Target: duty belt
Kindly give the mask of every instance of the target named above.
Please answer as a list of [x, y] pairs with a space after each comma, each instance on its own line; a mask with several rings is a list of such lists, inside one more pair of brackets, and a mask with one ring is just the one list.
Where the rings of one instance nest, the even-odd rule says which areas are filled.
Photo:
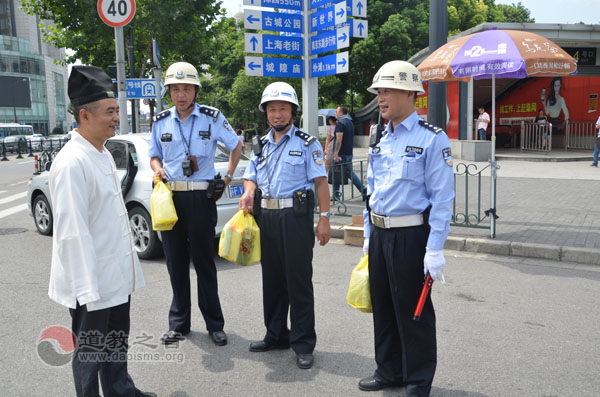
[[418, 214], [392, 217], [383, 216], [371, 213], [371, 220], [372, 224], [379, 228], [385, 229], [409, 227], [423, 225], [424, 222], [422, 214]]
[[292, 208], [293, 206], [293, 202], [292, 198], [276, 199], [270, 199], [262, 198], [261, 201], [261, 207], [265, 209], [275, 209]]
[[206, 190], [209, 184], [207, 181], [169, 181], [167, 182], [173, 191], [189, 191]]

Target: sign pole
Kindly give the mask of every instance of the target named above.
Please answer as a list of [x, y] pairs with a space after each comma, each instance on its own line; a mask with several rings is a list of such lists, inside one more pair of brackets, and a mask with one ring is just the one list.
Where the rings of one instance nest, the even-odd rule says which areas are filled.
[[304, 123], [303, 127], [306, 132], [318, 138], [318, 77], [311, 77], [311, 58], [310, 54], [311, 42], [310, 22], [311, 18], [310, 11], [310, 1], [303, 1], [303, 41], [303, 63], [304, 75], [302, 79], [302, 83], [303, 117]]
[[152, 39], [153, 59], [153, 65], [154, 63], [153, 72], [155, 81], [156, 103], [157, 113], [160, 113], [162, 110], [162, 93], [161, 86], [162, 70], [160, 60], [160, 54], [158, 44], [156, 39]]
[[115, 27], [116, 56], [117, 72], [118, 96], [118, 100], [120, 116], [120, 134], [129, 134], [129, 126], [127, 114], [127, 98], [125, 78], [124, 42], [123, 27]]

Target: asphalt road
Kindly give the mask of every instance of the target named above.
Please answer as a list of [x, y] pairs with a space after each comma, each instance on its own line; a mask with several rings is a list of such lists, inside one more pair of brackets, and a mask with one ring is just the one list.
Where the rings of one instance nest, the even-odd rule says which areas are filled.
[[[598, 301], [600, 282], [600, 267], [558, 262], [447, 251], [446, 284], [434, 283], [433, 298], [437, 313], [439, 363], [431, 396], [596, 396], [600, 387], [598, 376], [600, 346]], [[314, 279], [318, 341], [315, 353], [315, 366], [309, 370], [297, 369], [292, 351], [253, 353], [248, 351], [249, 342], [263, 338], [260, 265], [241, 267], [219, 260], [219, 285], [229, 342], [225, 347], [214, 346], [207, 335], [199, 310], [193, 308], [192, 331], [188, 339], [175, 349], [165, 349], [156, 342], [167, 327], [167, 316], [171, 295], [164, 259], [142, 262], [147, 287], [132, 297], [130, 352], [137, 357], [130, 361], [130, 372], [139, 389], [157, 392], [161, 396], [264, 396], [366, 395], [357, 389], [358, 379], [371, 375], [374, 369], [372, 318], [346, 305], [345, 299], [351, 270], [361, 254], [360, 248], [343, 245], [340, 240], [333, 240], [325, 247], [316, 247], [314, 253]], [[51, 239], [38, 234], [26, 210], [0, 218], [0, 229], [23, 228], [23, 233], [1, 235], [0, 318], [0, 395], [23, 396], [74, 395], [70, 365], [51, 367], [40, 359], [37, 348], [41, 332], [52, 325], [70, 326], [69, 311], [48, 299], [47, 292], [51, 255]], [[21, 166], [14, 162], [0, 164], [0, 199], [24, 192], [33, 165], [23, 160]], [[0, 211], [19, 205], [25, 200], [20, 199], [1, 204]], [[399, 388], [368, 395], [404, 395]]]

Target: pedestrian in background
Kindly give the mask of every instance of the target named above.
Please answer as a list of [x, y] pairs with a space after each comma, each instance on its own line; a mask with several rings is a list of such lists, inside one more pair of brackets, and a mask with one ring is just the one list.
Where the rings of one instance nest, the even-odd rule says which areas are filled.
[[235, 131], [237, 135], [241, 145], [242, 154], [245, 154], [245, 141], [242, 130], [238, 128]]
[[[72, 331], [76, 339], [76, 348], [72, 361], [75, 388], [77, 396], [99, 396], [99, 377], [104, 396], [151, 396], [156, 394], [142, 392], [136, 388], [127, 370], [128, 337], [130, 330], [130, 295], [145, 285], [139, 261], [133, 244], [128, 217], [121, 190], [121, 183], [112, 155], [104, 146], [105, 141], [114, 135], [119, 122], [119, 112], [111, 78], [98, 67], [74, 65], [68, 80], [68, 92], [78, 129], [71, 131], [71, 138], [57, 155], [51, 167], [49, 178], [49, 186], [54, 215], [53, 246], [49, 293], [51, 299], [69, 308], [72, 320]], [[107, 342], [111, 339], [120, 341], [118, 347], [110, 347]], [[98, 356], [90, 359], [94, 353], [110, 355], [109, 359]]]
[[[224, 331], [224, 319], [218, 294], [217, 272], [214, 260], [215, 227], [217, 222], [216, 202], [230, 182], [241, 155], [241, 145], [239, 139], [222, 113], [217, 109], [195, 103], [200, 86], [197, 70], [188, 62], [176, 62], [168, 68], [164, 79], [174, 106], [156, 115], [149, 147], [150, 164], [156, 177], [167, 181], [173, 191], [173, 201], [179, 219], [172, 230], [161, 232], [163, 244], [173, 295], [169, 316], [169, 330], [160, 338], [163, 344], [178, 343], [191, 330], [191, 307], [189, 267], [191, 258], [197, 277], [198, 305], [204, 318], [209, 335], [215, 344], [221, 346], [227, 344], [227, 337]], [[223, 143], [230, 152], [226, 175], [222, 177], [215, 175], [214, 160], [217, 142]]]
[[449, 231], [449, 224], [452, 213], [451, 205], [454, 197], [454, 182], [450, 142], [445, 132], [419, 119], [414, 107], [417, 94], [424, 93], [420, 72], [412, 64], [402, 61], [392, 61], [383, 65], [376, 74], [369, 91], [378, 95], [378, 103], [382, 118], [390, 120], [381, 136], [370, 145], [367, 176], [369, 197], [364, 215], [365, 244], [362, 251], [369, 254], [369, 277], [373, 311], [376, 371], [373, 376], [360, 380], [359, 389], [366, 391], [374, 391], [390, 387], [406, 386], [406, 396], [412, 397], [429, 395], [436, 368], [437, 359], [435, 314], [430, 294], [428, 295], [419, 321], [414, 321], [412, 317], [421, 292], [425, 273], [437, 280], [445, 261], [442, 250]]
[[544, 113], [543, 109], [539, 109], [538, 114], [535, 119], [535, 123], [538, 123], [540, 130], [541, 128], [542, 136], [542, 150], [546, 150], [548, 146], [548, 135], [547, 122], [548, 124], [547, 118]]
[[[354, 185], [360, 192], [364, 201], [366, 198], [366, 190], [363, 186], [360, 178], [353, 172], [352, 168], [354, 133], [354, 125], [351, 117], [348, 113], [348, 108], [345, 106], [339, 106], [336, 110], [336, 116], [337, 120], [335, 132], [336, 136], [336, 140], [333, 158], [335, 166], [343, 169], [344, 176], [338, 179], [334, 178], [332, 199], [337, 200], [341, 199], [340, 187], [340, 183], [350, 177]], [[341, 176], [341, 169], [339, 173]]]
[[333, 116], [327, 116], [327, 133], [324, 151], [326, 172], [327, 173], [332, 162], [333, 153], [333, 149], [335, 146], [335, 130], [337, 119]]
[[600, 115], [595, 125], [596, 133], [596, 137], [595, 146], [593, 154], [593, 163], [590, 165], [596, 167], [598, 166], [598, 161], [600, 150]]
[[478, 109], [479, 115], [477, 121], [478, 139], [481, 140], [486, 140], [486, 130], [490, 121], [490, 117], [483, 107], [479, 107]]
[[[329, 241], [331, 232], [329, 221], [330, 215], [329, 190], [323, 160], [323, 150], [318, 141], [310, 135], [299, 130], [293, 123], [299, 107], [296, 91], [289, 84], [276, 81], [265, 88], [259, 107], [260, 112], [264, 112], [271, 128], [256, 147], [244, 175], [244, 193], [239, 202], [239, 208], [253, 213], [260, 229], [264, 320], [266, 334], [262, 340], [251, 343], [249, 348], [250, 352], [264, 352], [276, 349], [287, 349], [291, 346], [296, 354], [296, 365], [303, 370], [313, 366], [313, 353], [316, 343], [312, 261], [315, 238], [313, 218], [315, 200], [312, 188], [314, 183], [321, 213], [317, 226], [317, 238], [322, 246]], [[291, 328], [286, 324], [289, 310]]]

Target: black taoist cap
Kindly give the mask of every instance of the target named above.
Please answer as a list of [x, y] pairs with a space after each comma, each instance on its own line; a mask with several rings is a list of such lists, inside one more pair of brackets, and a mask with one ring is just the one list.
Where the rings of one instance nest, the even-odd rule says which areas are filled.
[[72, 67], [68, 82], [68, 94], [71, 102], [74, 107], [83, 105], [103, 99], [116, 97], [115, 92], [115, 87], [110, 77], [99, 67], [83, 65], [76, 65]]

